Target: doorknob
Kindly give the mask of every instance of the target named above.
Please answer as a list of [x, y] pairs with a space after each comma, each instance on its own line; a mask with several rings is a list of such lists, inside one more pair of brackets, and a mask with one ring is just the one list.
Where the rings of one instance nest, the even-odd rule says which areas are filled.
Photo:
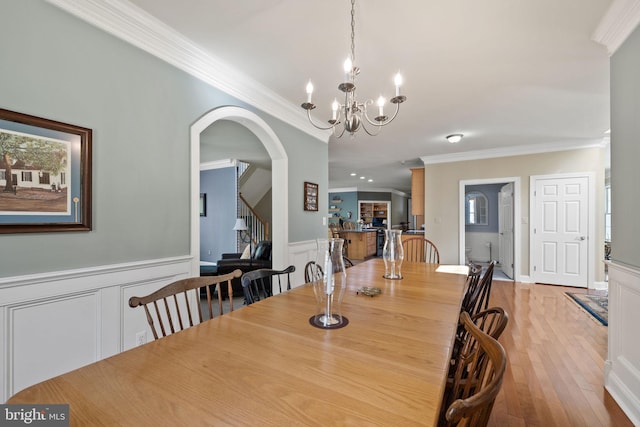
[[576, 241], [577, 240], [583, 241], [586, 240], [586, 237], [584, 236], [579, 236], [581, 237], [576, 237]]

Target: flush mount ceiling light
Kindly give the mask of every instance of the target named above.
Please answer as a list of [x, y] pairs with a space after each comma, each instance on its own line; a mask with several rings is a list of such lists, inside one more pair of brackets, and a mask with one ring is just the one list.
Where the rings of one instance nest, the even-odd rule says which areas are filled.
[[[320, 126], [314, 123], [311, 117], [311, 112], [316, 106], [311, 101], [313, 90], [313, 85], [310, 80], [306, 87], [307, 101], [300, 106], [307, 111], [308, 119], [313, 126], [322, 130], [332, 130], [339, 139], [347, 131], [352, 137], [359, 129], [364, 129], [366, 133], [372, 136], [377, 135], [381, 128], [394, 120], [398, 113], [400, 104], [406, 100], [405, 96], [400, 95], [400, 88], [403, 79], [399, 73], [394, 77], [395, 91], [395, 96], [389, 100], [395, 107], [395, 111], [390, 118], [384, 114], [384, 105], [386, 101], [384, 97], [380, 96], [376, 103], [378, 107], [378, 114], [372, 121], [367, 114], [367, 108], [375, 102], [370, 99], [361, 103], [357, 102], [355, 80], [360, 70], [355, 64], [355, 0], [351, 0], [351, 56], [344, 62], [345, 81], [338, 85], [338, 89], [344, 93], [344, 103], [340, 104], [336, 97], [332, 104], [332, 118], [327, 122], [331, 125], [327, 127]], [[335, 127], [344, 121], [343, 130], [338, 134]], [[367, 123], [373, 127], [373, 131], [369, 130], [366, 126]]]
[[450, 143], [457, 143], [461, 141], [463, 137], [463, 134], [453, 134], [446, 136], [446, 138]]

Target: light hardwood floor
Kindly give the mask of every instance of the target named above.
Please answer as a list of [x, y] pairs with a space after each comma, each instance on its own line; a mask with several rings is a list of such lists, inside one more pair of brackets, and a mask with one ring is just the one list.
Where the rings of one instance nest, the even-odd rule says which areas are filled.
[[535, 284], [525, 284], [494, 280], [491, 293], [490, 306], [502, 306], [509, 313], [509, 323], [499, 340], [504, 346], [508, 356], [508, 364], [501, 392], [496, 400], [488, 426], [538, 426], [542, 427], [595, 426], [625, 427], [633, 425], [604, 388], [604, 363], [607, 353], [607, 328], [594, 320], [563, 294], [569, 291], [585, 292], [585, 289]]

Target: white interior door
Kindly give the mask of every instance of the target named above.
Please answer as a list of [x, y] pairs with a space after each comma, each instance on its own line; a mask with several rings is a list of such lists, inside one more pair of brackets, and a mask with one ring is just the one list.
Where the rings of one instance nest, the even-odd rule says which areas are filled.
[[533, 227], [533, 277], [535, 282], [570, 286], [587, 287], [588, 281], [588, 254], [589, 180], [587, 176], [582, 177], [552, 178], [547, 179], [543, 178], [535, 180], [534, 206], [535, 220]]
[[499, 194], [499, 209], [498, 213], [499, 233], [498, 237], [499, 247], [499, 260], [503, 273], [510, 278], [513, 278], [514, 260], [514, 249], [513, 245], [514, 239], [514, 215], [513, 198], [514, 192], [513, 183], [509, 183], [501, 187]]

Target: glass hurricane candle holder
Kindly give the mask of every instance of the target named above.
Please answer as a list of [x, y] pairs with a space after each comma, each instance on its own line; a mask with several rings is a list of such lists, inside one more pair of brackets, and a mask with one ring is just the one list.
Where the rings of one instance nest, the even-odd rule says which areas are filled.
[[313, 282], [314, 293], [317, 305], [317, 313], [309, 319], [312, 325], [320, 328], [331, 329], [339, 328], [344, 326], [348, 323], [348, 319], [341, 314], [341, 305], [346, 287], [346, 271], [342, 252], [344, 240], [340, 238], [333, 238], [329, 239], [317, 239], [317, 254], [316, 267], [318, 269]]
[[404, 252], [401, 238], [402, 230], [388, 229], [385, 232], [385, 241], [383, 249], [383, 258], [385, 266], [385, 273], [383, 277], [387, 279], [402, 279], [401, 268], [404, 257]]

